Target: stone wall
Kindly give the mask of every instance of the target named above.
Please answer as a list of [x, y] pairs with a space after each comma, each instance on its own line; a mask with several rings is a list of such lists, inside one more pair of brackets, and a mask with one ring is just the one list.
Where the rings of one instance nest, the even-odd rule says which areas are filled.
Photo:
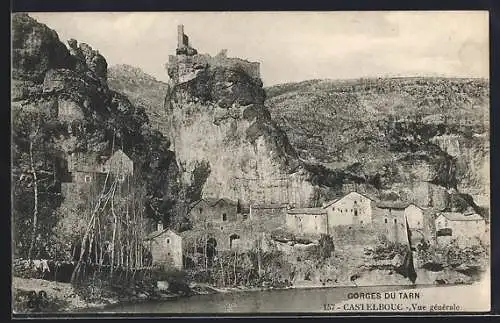
[[350, 245], [359, 244], [374, 245], [376, 244], [385, 237], [388, 241], [403, 243], [407, 243], [407, 239], [406, 230], [404, 224], [398, 223], [397, 224], [391, 223], [372, 223], [368, 224], [361, 224], [345, 226], [337, 226], [329, 229], [329, 234], [333, 236], [334, 244]]

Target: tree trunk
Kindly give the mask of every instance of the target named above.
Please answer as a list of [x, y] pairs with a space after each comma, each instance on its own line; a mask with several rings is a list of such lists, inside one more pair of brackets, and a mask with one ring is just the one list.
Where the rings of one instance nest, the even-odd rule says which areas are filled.
[[34, 197], [33, 221], [30, 247], [28, 254], [28, 259], [31, 260], [32, 258], [33, 249], [35, 244], [37, 224], [38, 218], [38, 186], [37, 175], [34, 164], [33, 151], [33, 141], [34, 140], [30, 139], [29, 147], [30, 163], [31, 172], [33, 177]]
[[236, 271], [236, 267], [237, 255], [237, 251], [235, 250], [234, 258], [233, 267], [234, 280], [233, 284], [236, 285], [237, 281], [236, 283], [237, 278]]
[[222, 258], [219, 258], [220, 267], [221, 267], [222, 282], [222, 286], [225, 287], [225, 273], [224, 268], [222, 262]]

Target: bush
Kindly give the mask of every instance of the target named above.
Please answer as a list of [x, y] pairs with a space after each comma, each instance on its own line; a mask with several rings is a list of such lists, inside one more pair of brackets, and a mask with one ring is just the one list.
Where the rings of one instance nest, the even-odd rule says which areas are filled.
[[321, 259], [325, 259], [330, 258], [335, 249], [333, 241], [333, 239], [330, 235], [322, 234], [321, 235], [319, 241], [319, 254]]

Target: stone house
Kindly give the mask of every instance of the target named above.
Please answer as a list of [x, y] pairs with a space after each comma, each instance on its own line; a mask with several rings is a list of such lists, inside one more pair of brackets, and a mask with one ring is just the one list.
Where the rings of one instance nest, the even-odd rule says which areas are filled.
[[154, 266], [158, 266], [165, 270], [177, 269], [180, 270], [183, 268], [183, 258], [182, 237], [169, 229], [163, 229], [163, 224], [158, 224], [157, 230], [151, 233], [144, 239], [147, 247], [151, 253], [152, 257], [152, 262]]
[[288, 204], [255, 204], [250, 206], [249, 218], [254, 219], [261, 219], [267, 217], [284, 217], [287, 212]]
[[322, 234], [326, 234], [328, 232], [327, 219], [327, 211], [323, 208], [295, 208], [287, 210], [286, 219], [286, 226], [289, 232], [299, 235], [310, 236], [318, 236]]
[[380, 224], [396, 224], [400, 223], [405, 224], [405, 211], [408, 206], [408, 204], [401, 201], [391, 201], [383, 200], [375, 203], [375, 207], [373, 209], [373, 222]]
[[219, 199], [209, 198], [203, 198], [191, 204], [188, 214], [191, 221], [195, 224], [203, 222], [207, 222], [215, 224], [222, 224], [236, 221], [238, 217], [238, 202], [223, 198]]
[[438, 238], [442, 236], [460, 237], [469, 238], [477, 237], [479, 238], [483, 236], [487, 228], [485, 219], [479, 215], [474, 213], [470, 214], [466, 214], [455, 212], [442, 212], [435, 218], [435, 224], [436, 234]]
[[123, 151], [119, 149], [111, 157], [101, 156], [94, 153], [73, 153], [67, 157], [67, 171], [68, 175], [66, 180], [61, 183], [61, 191], [64, 198], [74, 199], [79, 197], [82, 194], [90, 194], [94, 189], [95, 193], [100, 192], [99, 186], [104, 183], [104, 181], [108, 173], [123, 183], [128, 177], [133, 175], [133, 162]]
[[324, 204], [322, 208], [327, 211], [327, 222], [329, 227], [345, 225], [367, 224], [372, 222], [373, 210], [375, 202], [372, 198], [357, 192], [351, 192], [340, 198], [331, 201]]

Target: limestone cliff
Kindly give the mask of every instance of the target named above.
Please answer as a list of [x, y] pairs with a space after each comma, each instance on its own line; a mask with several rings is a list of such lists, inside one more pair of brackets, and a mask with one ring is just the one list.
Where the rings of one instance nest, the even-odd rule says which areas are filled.
[[167, 107], [170, 111], [170, 137], [180, 165], [185, 183], [192, 184], [194, 180], [193, 174], [203, 172], [202, 179], [196, 184], [203, 186], [199, 193], [203, 196], [224, 197], [239, 200], [243, 203], [289, 203], [306, 206], [311, 204], [315, 194], [315, 187], [309, 181], [310, 175], [289, 143], [287, 137], [271, 118], [270, 114], [264, 104], [265, 95], [259, 75], [258, 64], [235, 58], [227, 58], [224, 54], [213, 57], [201, 54], [189, 55], [182, 55], [171, 56], [167, 65], [168, 73], [173, 83], [172, 91], [167, 95]]
[[329, 168], [351, 172], [362, 178], [373, 179], [373, 183], [386, 194], [394, 194], [403, 199], [413, 199], [421, 206], [451, 207], [449, 189], [471, 194], [478, 203], [485, 206], [489, 204], [484, 192], [489, 191], [489, 141], [488, 130], [489, 88], [488, 80], [479, 79], [423, 78], [388, 78], [349, 80], [314, 80], [278, 85], [267, 88], [267, 104], [274, 119], [287, 134], [290, 141], [303, 159], [320, 163]]

